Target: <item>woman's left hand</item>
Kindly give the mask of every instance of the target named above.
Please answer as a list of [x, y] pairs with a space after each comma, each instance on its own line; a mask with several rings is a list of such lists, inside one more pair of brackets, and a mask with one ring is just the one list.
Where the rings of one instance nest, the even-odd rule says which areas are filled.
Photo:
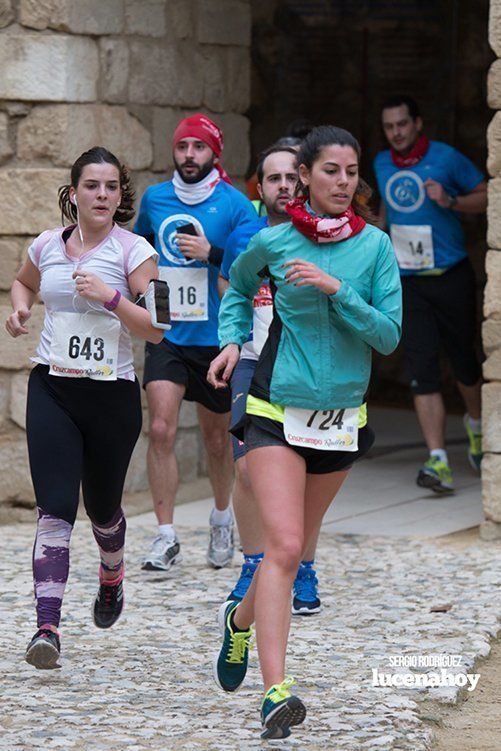
[[341, 286], [341, 282], [336, 278], [329, 275], [313, 264], [300, 259], [294, 259], [285, 263], [283, 267], [289, 267], [285, 274], [287, 283], [294, 283], [295, 286], [305, 286], [310, 285], [316, 287], [326, 294], [331, 295], [337, 293]]
[[72, 275], [76, 282], [76, 290], [79, 295], [87, 299], [95, 300], [103, 304], [112, 300], [116, 292], [115, 290], [103, 282], [99, 277], [94, 274], [78, 268]]

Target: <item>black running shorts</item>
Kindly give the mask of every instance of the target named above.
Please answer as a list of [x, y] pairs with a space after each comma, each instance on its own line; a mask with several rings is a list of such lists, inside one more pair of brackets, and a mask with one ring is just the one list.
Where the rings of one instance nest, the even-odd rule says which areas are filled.
[[199, 403], [214, 413], [225, 413], [230, 411], [231, 407], [230, 389], [217, 390], [210, 385], [207, 380], [207, 373], [211, 362], [219, 353], [219, 347], [189, 346], [178, 346], [164, 339], [160, 344], [146, 343], [143, 383], [143, 388], [153, 381], [169, 381], [186, 386], [184, 399]]
[[475, 348], [476, 322], [476, 302], [474, 274], [469, 260], [465, 259], [440, 276], [402, 276], [403, 304], [402, 342], [405, 351], [406, 363], [412, 391], [419, 395], [439, 392], [441, 388], [440, 353], [442, 347], [450, 361], [456, 380], [467, 386], [474, 385], [482, 374]]
[[290, 445], [286, 440], [283, 428], [283, 423], [264, 417], [247, 414], [229, 431], [238, 438], [243, 436], [247, 453], [257, 448], [276, 446], [287, 446], [305, 459], [307, 474], [325, 474], [338, 471], [345, 471], [366, 454], [374, 443], [375, 435], [371, 428], [367, 425], [360, 429], [358, 435], [358, 451], [354, 452], [342, 451], [329, 451]]

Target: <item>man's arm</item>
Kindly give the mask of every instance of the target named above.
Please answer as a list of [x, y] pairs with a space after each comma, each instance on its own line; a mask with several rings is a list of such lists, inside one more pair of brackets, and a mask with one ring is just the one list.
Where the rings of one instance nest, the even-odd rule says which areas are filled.
[[217, 284], [219, 297], [222, 298], [229, 286], [229, 281], [220, 274], [218, 276]]
[[480, 182], [472, 191], [463, 195], [452, 196], [448, 194], [440, 183], [429, 178], [424, 184], [429, 198], [434, 201], [441, 207], [447, 209], [452, 209], [459, 212], [472, 214], [485, 213], [487, 206], [487, 186], [485, 181]]

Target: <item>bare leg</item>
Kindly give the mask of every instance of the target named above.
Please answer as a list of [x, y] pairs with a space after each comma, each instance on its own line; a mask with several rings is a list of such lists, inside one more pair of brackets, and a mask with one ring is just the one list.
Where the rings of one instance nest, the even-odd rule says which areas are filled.
[[321, 527], [322, 519], [320, 519], [317, 529], [313, 530], [310, 535], [308, 540], [305, 539], [305, 546], [302, 557], [302, 561], [311, 561], [315, 559], [317, 545]]
[[457, 385], [465, 404], [468, 415], [473, 419], [480, 419], [481, 415], [481, 388], [482, 382], [480, 378], [477, 383], [472, 386], [467, 386], [457, 381]]
[[233, 505], [241, 543], [244, 555], [256, 555], [263, 552], [263, 544], [259, 510], [253, 494], [247, 467], [246, 457], [242, 456], [235, 463], [235, 482], [233, 490]]
[[146, 391], [150, 417], [149, 438], [147, 461], [149, 482], [154, 504], [154, 508], [159, 524], [173, 524], [174, 502], [179, 482], [177, 461], [175, 456], [174, 449], [180, 407], [185, 391], [185, 386], [169, 381], [152, 381], [146, 385]]
[[208, 472], [215, 499], [215, 505], [217, 509], [223, 511], [228, 508], [233, 480], [233, 464], [228, 430], [230, 419], [230, 413], [217, 414], [197, 403], [197, 409], [200, 428], [207, 453]]
[[444, 402], [441, 394], [437, 391], [436, 393], [421, 395], [414, 395], [414, 403], [419, 422], [429, 451], [437, 449], [443, 449], [445, 446], [445, 420], [446, 416]]
[[349, 470], [324, 474], [307, 474], [306, 479], [305, 506], [305, 546], [302, 557], [307, 560], [314, 557], [319, 534], [324, 516], [348, 475]]
[[237, 628], [247, 628], [255, 619], [257, 643], [265, 690], [284, 679], [285, 672], [285, 656], [290, 623], [290, 600], [292, 585], [306, 540], [318, 531], [321, 519], [347, 473], [334, 473], [317, 477], [312, 482], [306, 474], [304, 460], [289, 447], [268, 447], [251, 451], [247, 456], [249, 471], [261, 516], [264, 539], [264, 558], [247, 594], [235, 611], [234, 621]]

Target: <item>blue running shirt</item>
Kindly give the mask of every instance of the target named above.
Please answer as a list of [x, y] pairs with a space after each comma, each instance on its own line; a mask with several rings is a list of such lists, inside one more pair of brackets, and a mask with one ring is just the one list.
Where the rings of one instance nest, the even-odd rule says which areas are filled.
[[224, 249], [229, 235], [240, 225], [255, 223], [256, 213], [250, 201], [234, 187], [221, 181], [207, 200], [194, 205], [188, 205], [180, 201], [175, 192], [171, 180], [148, 187], [143, 196], [134, 230], [138, 234], [145, 237], [153, 235], [155, 247], [160, 256], [159, 263], [160, 277], [169, 282], [171, 314], [173, 322], [171, 330], [165, 332], [165, 338], [179, 346], [218, 346], [217, 326], [220, 300], [217, 289], [218, 266], [194, 260], [186, 259], [176, 245], [176, 230], [180, 225], [193, 224], [199, 233], [205, 235], [212, 246]]
[[467, 256], [459, 212], [442, 208], [427, 196], [424, 182], [430, 178], [440, 183], [450, 196], [467, 195], [484, 180], [484, 176], [470, 160], [451, 146], [437, 141], [431, 141], [428, 151], [418, 164], [402, 170], [393, 163], [389, 150], [381, 152], [375, 157], [374, 166], [380, 195], [385, 203], [388, 227], [397, 256], [401, 275], [439, 272], [455, 265]]
[[236, 257], [246, 249], [251, 238], [262, 229], [268, 226], [268, 216], [255, 217], [253, 223], [237, 227], [231, 234], [228, 239], [224, 249], [224, 253], [220, 271], [221, 276], [226, 280], [229, 280], [229, 272], [232, 264]]
[[[253, 301], [253, 326], [248, 339], [242, 346], [240, 357], [257, 361], [262, 347], [266, 338], [272, 315], [272, 301], [269, 281], [263, 279], [261, 286]], [[238, 227], [229, 237], [224, 252], [220, 273], [223, 278], [228, 281], [231, 265], [238, 256], [247, 249], [249, 243], [253, 236], [268, 226], [268, 216], [255, 217], [255, 223]]]

